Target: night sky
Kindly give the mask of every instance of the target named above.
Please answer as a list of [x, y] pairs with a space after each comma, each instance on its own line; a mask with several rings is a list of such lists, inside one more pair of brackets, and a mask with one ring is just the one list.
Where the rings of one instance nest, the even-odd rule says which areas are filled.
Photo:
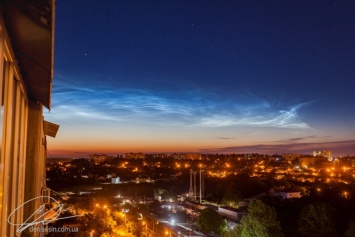
[[45, 119], [61, 126], [56, 139], [49, 139], [48, 157], [81, 157], [94, 153], [157, 152], [246, 153], [303, 153], [310, 154], [315, 150], [331, 149], [334, 155], [355, 155], [355, 1], [310, 1], [306, 0], [288, 1], [223, 1], [201, 0], [197, 1], [143, 0], [122, 1], [118, 0], [92, 1], [85, 0], [67, 1], [63, 0], [56, 3], [55, 53], [55, 69], [51, 111], [45, 114]]

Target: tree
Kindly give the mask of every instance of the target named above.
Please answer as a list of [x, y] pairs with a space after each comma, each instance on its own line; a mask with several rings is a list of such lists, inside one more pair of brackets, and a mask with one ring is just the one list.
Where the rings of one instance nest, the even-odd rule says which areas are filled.
[[280, 237], [284, 236], [281, 230], [280, 224], [277, 219], [277, 214], [274, 208], [269, 206], [265, 204], [260, 200], [256, 200], [249, 203], [248, 210], [248, 214], [244, 215], [241, 220], [241, 226], [235, 230], [236, 234], [242, 237]]
[[235, 191], [234, 191], [233, 187], [229, 186], [231, 187], [226, 188], [226, 191], [224, 193], [223, 198], [221, 202], [224, 205], [235, 207], [236, 207], [239, 200], [241, 200], [240, 195]]
[[355, 218], [352, 218], [350, 221], [347, 229], [344, 236], [347, 237], [351, 237], [355, 236]]
[[200, 230], [204, 232], [211, 232], [220, 235], [223, 233], [226, 227], [226, 223], [221, 215], [219, 215], [217, 211], [216, 211], [211, 208], [207, 208], [203, 210], [202, 210], [197, 220], [197, 225]]
[[320, 203], [310, 204], [302, 208], [301, 212], [299, 216], [298, 228], [300, 236], [308, 237], [309, 236], [315, 237], [320, 236], [337, 236], [337, 232], [335, 227], [334, 216], [334, 210], [328, 204], [319, 202]]
[[83, 236], [87, 236], [87, 233], [93, 231], [91, 230], [95, 230], [94, 236], [99, 236], [99, 234], [104, 234], [104, 236], [109, 236], [113, 237], [117, 236], [114, 229], [119, 225], [124, 223], [123, 222], [118, 216], [118, 213], [114, 211], [112, 212], [108, 209], [96, 208], [94, 211], [78, 218], [79, 228], [81, 230], [79, 234], [78, 235], [79, 237]]
[[232, 229], [227, 230], [224, 234], [223, 237], [240, 237], [242, 232], [242, 226], [240, 225], [238, 225]]

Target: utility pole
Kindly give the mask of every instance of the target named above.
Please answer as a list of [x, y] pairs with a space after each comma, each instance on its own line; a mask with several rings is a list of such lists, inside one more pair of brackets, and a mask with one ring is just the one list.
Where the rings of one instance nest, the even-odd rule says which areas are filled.
[[190, 183], [189, 196], [193, 196], [193, 171], [194, 170], [190, 169]]
[[200, 167], [200, 202], [199, 202], [201, 205], [202, 201], [202, 171]]
[[196, 202], [197, 193], [196, 190], [196, 173], [198, 172], [194, 171], [193, 170], [194, 180], [194, 198]]
[[199, 168], [200, 178], [200, 182], [199, 189], [200, 187], [199, 202], [201, 205], [202, 201], [202, 193], [204, 190], [204, 182], [202, 174], [202, 172], [204, 172], [203, 168], [202, 170], [202, 166], [200, 163]]

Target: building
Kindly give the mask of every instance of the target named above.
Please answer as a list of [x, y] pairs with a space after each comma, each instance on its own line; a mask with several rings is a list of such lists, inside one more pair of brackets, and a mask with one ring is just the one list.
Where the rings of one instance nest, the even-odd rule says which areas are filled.
[[145, 154], [140, 152], [136, 153], [130, 152], [132, 153], [125, 153], [125, 158], [132, 159], [143, 159], [145, 158]]
[[318, 163], [323, 160], [326, 160], [322, 157], [314, 157], [308, 156], [310, 157], [303, 156], [301, 157], [299, 157], [298, 160], [302, 168], [303, 167], [309, 167], [316, 164], [318, 161]]
[[189, 153], [185, 154], [186, 159], [191, 160], [202, 160], [202, 158], [201, 154], [197, 153]]
[[111, 183], [114, 184], [120, 184], [121, 182], [119, 177], [114, 177], [116, 178], [111, 178]]
[[[53, 67], [54, 31], [54, 9], [55, 5], [53, 0], [1, 0], [0, 6], [0, 134], [0, 222], [0, 236], [7, 237], [20, 236], [40, 236], [44, 234], [40, 232], [29, 232], [28, 228], [21, 233], [17, 233], [18, 226], [13, 224], [23, 223], [27, 218], [29, 223], [45, 213], [42, 211], [36, 212], [39, 207], [46, 204], [49, 199], [49, 190], [46, 186], [46, 135], [55, 137], [59, 126], [43, 120], [43, 108], [51, 109], [51, 102]], [[31, 201], [19, 210], [15, 210], [27, 201]], [[48, 198], [40, 198], [44, 195]]]
[[173, 158], [175, 160], [185, 160], [186, 158], [186, 154], [182, 153], [172, 153], [174, 154], [170, 154], [169, 157], [169, 158]]
[[168, 157], [169, 156], [165, 153], [159, 153], [157, 154], [150, 154], [146, 155], [147, 157], [157, 159], [163, 159]]
[[332, 158], [332, 152], [329, 150], [325, 150], [321, 151], [313, 151], [313, 156], [316, 157], [324, 157], [329, 159], [327, 160], [332, 160], [333, 156]]
[[94, 155], [89, 155], [89, 158], [90, 162], [95, 163], [93, 164], [98, 165], [106, 161], [114, 158], [115, 157], [104, 154], [98, 155], [100, 154], [92, 154]]
[[176, 160], [202, 160], [202, 155], [198, 153], [174, 153], [169, 155], [169, 158], [172, 158]]
[[342, 164], [352, 168], [355, 168], [355, 157], [344, 157], [340, 159]]
[[247, 206], [238, 208], [234, 208], [227, 206], [220, 206], [217, 211], [218, 211], [219, 214], [230, 219], [235, 220], [240, 220], [242, 216], [246, 214], [247, 210]]
[[275, 188], [271, 188], [273, 189], [269, 190], [269, 194], [272, 196], [280, 197], [284, 199], [297, 198], [301, 198], [302, 196], [300, 191], [294, 190], [281, 189]]
[[283, 157], [285, 160], [290, 161], [294, 160], [296, 158], [304, 156], [300, 154], [287, 153], [289, 154], [284, 154]]
[[281, 193], [280, 191], [280, 196], [284, 199], [297, 198], [301, 198], [302, 196], [300, 191], [282, 191]]

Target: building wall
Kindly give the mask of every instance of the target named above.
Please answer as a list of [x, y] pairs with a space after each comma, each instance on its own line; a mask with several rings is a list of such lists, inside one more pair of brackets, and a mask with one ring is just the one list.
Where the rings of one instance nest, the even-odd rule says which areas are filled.
[[121, 183], [120, 180], [120, 178], [118, 177], [114, 177], [116, 178], [111, 178], [111, 183], [113, 184], [117, 184]]
[[229, 218], [236, 220], [238, 219], [238, 212], [237, 210], [233, 210], [232, 208], [227, 209], [223, 207], [218, 207], [218, 213]]
[[[45, 165], [46, 161], [46, 140], [43, 129], [43, 110], [42, 105], [32, 101], [29, 101], [28, 114], [28, 129], [26, 157], [26, 168], [32, 172], [25, 172], [25, 200], [27, 201], [36, 198], [34, 202], [29, 202], [30, 205], [26, 205], [24, 209], [24, 220], [30, 219], [29, 220], [30, 223], [41, 214], [36, 215], [32, 217], [31, 216], [35, 211], [41, 205], [40, 201], [37, 197], [41, 196], [41, 192], [42, 188], [46, 186], [46, 169]], [[32, 236], [40, 234], [39, 232], [30, 233], [25, 230], [22, 236]]]
[[300, 192], [281, 192], [280, 194], [282, 198], [286, 199], [295, 198], [301, 198], [302, 196]]
[[[0, 150], [1, 148], [0, 159], [0, 236], [19, 236], [16, 232], [17, 226], [8, 224], [8, 216], [10, 222], [16, 224], [23, 223], [24, 219], [32, 214], [39, 206], [39, 200], [27, 206], [23, 210], [22, 208], [10, 215], [16, 208], [31, 198], [40, 196], [41, 191], [41, 187], [45, 185], [45, 161], [46, 157], [45, 146], [45, 138], [43, 130], [43, 109], [41, 105], [31, 100], [27, 93], [23, 80], [21, 76], [5, 26], [4, 21], [0, 15], [0, 103], [1, 107], [0, 122]], [[38, 236], [38, 231], [36, 234], [32, 233], [28, 235], [24, 233], [20, 236]]]

